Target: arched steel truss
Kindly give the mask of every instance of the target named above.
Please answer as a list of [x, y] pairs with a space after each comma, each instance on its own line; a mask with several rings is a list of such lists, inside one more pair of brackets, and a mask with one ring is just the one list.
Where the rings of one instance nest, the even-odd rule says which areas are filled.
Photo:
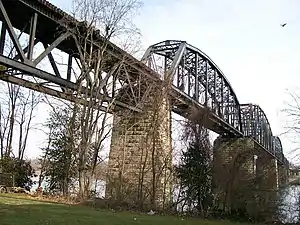
[[[190, 45], [183, 41], [172, 41], [168, 40], [151, 46], [147, 50], [142, 59], [147, 65], [158, 73], [173, 77], [173, 87], [178, 89], [186, 94], [191, 98], [208, 108], [225, 121], [231, 126], [240, 131], [241, 129], [241, 121], [239, 103], [234, 91], [222, 72], [210, 58], [198, 49]], [[163, 80], [166, 77], [162, 77]]]
[[262, 109], [258, 105], [250, 104], [241, 104], [241, 110], [242, 126], [243, 132], [245, 136], [249, 136], [253, 138], [259, 142], [263, 147], [273, 153], [277, 158], [282, 158], [283, 154], [282, 144], [279, 137], [273, 135], [271, 127], [266, 115]]
[[240, 104], [232, 87], [221, 70], [218, 67], [207, 55], [197, 48], [188, 44], [184, 41], [168, 40], [153, 45], [148, 48], [142, 58], [144, 63], [161, 75], [161, 79], [165, 79], [171, 76], [173, 88], [178, 89], [208, 109], [227, 124], [241, 132], [243, 136], [248, 136], [253, 138], [268, 151], [283, 162], [287, 162], [283, 154], [281, 142], [279, 137], [273, 136], [271, 127], [265, 114], [259, 106], [251, 104]]

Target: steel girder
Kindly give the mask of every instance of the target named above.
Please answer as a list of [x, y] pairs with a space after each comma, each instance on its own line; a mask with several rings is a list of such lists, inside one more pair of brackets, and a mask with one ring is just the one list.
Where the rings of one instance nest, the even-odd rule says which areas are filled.
[[[72, 32], [81, 30], [84, 36], [85, 25], [48, 2], [43, 0], [36, 1], [28, 0], [0, 0], [0, 19], [2, 23], [1, 27], [0, 48], [0, 65], [2, 65], [0, 73], [0, 79], [9, 82], [57, 97], [72, 101], [81, 96], [77, 96], [78, 86], [78, 78], [74, 72], [75, 68], [82, 68], [82, 60], [79, 59], [83, 48], [79, 40], [79, 32]], [[105, 111], [109, 105], [119, 108], [127, 108], [134, 111], [141, 111], [139, 104], [142, 97], [140, 92], [136, 90], [140, 88], [140, 79], [147, 77], [151, 79], [156, 76], [150, 69], [133, 57], [110, 42], [108, 42], [105, 53], [105, 66], [102, 67], [101, 77], [91, 77], [95, 72], [94, 65], [90, 66], [91, 72], [80, 82], [84, 84], [82, 93], [87, 94], [89, 100], [95, 102], [96, 106]], [[100, 35], [98, 30], [94, 30], [88, 42], [92, 47], [94, 53], [98, 52], [104, 40]], [[55, 58], [53, 51], [58, 49], [64, 53], [68, 58], [67, 65], [64, 65], [63, 72], [59, 69], [60, 65]], [[40, 62], [46, 58], [48, 59], [48, 65], [52, 68], [53, 72], [49, 72], [40, 67]], [[28, 40], [27, 46], [22, 46], [20, 39], [21, 35], [17, 35], [17, 31], [22, 34], [28, 34]], [[45, 48], [37, 57], [33, 54], [36, 50], [39, 43]], [[91, 87], [90, 84], [91, 79], [99, 79], [98, 85]], [[110, 88], [106, 87], [106, 82], [109, 78], [113, 79]], [[16, 54], [11, 54], [11, 50], [15, 50]], [[7, 46], [12, 49], [7, 51]], [[73, 30], [69, 27], [76, 27]], [[66, 23], [70, 26], [66, 27]]]
[[273, 141], [272, 140], [273, 147], [273, 151], [276, 156], [284, 162], [285, 160], [285, 159], [284, 155], [281, 141], [279, 137], [278, 136], [274, 136], [272, 137]]
[[[183, 92], [192, 99], [204, 106], [224, 121], [230, 126], [242, 132], [240, 108], [240, 105], [236, 96], [230, 84], [222, 72], [210, 58], [198, 49], [190, 45], [183, 41], [175, 41], [169, 40], [150, 46], [141, 60], [158, 73], [167, 74], [164, 76], [172, 76], [173, 87]], [[160, 67], [157, 65], [161, 63]]]
[[213, 61], [204, 53], [195, 47], [188, 44], [184, 41], [168, 40], [150, 46], [146, 51], [141, 60], [152, 69], [161, 74], [161, 79], [165, 79], [171, 76], [173, 88], [180, 90], [197, 102], [210, 110], [217, 117], [227, 123], [223, 124], [235, 128], [245, 136], [251, 137], [266, 150], [281, 162], [287, 165], [288, 161], [283, 154], [281, 142], [279, 137], [273, 136], [271, 127], [265, 114], [259, 106], [250, 104], [240, 104], [230, 84], [223, 73]]
[[273, 135], [271, 127], [266, 115], [262, 109], [257, 105], [249, 104], [242, 104], [241, 106], [242, 122], [243, 127], [244, 135], [252, 137], [260, 143], [264, 148], [268, 150], [279, 158], [281, 158], [282, 154], [283, 154], [282, 145], [280, 140], [279, 137]]
[[[0, 79], [61, 98], [73, 101], [77, 89], [77, 85], [71, 72], [75, 61], [77, 65], [80, 52], [80, 47], [74, 38], [74, 34], [62, 29], [61, 22], [66, 20], [71, 23], [80, 24], [83, 34], [86, 28], [74, 18], [45, 0], [0, 0], [0, 11], [2, 24], [1, 28], [0, 49]], [[236, 136], [244, 135], [243, 120], [240, 105], [234, 91], [222, 72], [210, 58], [198, 49], [182, 41], [165, 41], [152, 46], [147, 50], [141, 62], [136, 59], [109, 41], [106, 50], [106, 57], [110, 59], [105, 72], [112, 75], [118, 70], [118, 81], [122, 88], [120, 92], [108, 93], [100, 83], [98, 88], [104, 89], [101, 93], [105, 95], [104, 99], [107, 104], [113, 101], [116, 106], [137, 111], [141, 111], [137, 106], [137, 101], [143, 97], [136, 93], [137, 86], [141, 83], [140, 79], [150, 78], [158, 81], [159, 74], [173, 78], [173, 90], [172, 95], [180, 95], [185, 103], [198, 103], [211, 111], [210, 119], [222, 129], [222, 134], [230, 133]], [[69, 55], [66, 72], [61, 74], [52, 53], [55, 48]], [[42, 69], [38, 69], [37, 65], [47, 56], [54, 73], [49, 73]], [[8, 34], [18, 55], [12, 56], [4, 52]], [[19, 38], [16, 34], [15, 29], [23, 32], [29, 35], [28, 45], [22, 48]], [[34, 49], [39, 41], [46, 49], [34, 59], [33, 55]], [[280, 139], [274, 138], [273, 145], [274, 151], [280, 154]], [[104, 40], [95, 29], [93, 40], [100, 42]], [[154, 55], [161, 56], [163, 60], [161, 68], [157, 64]], [[86, 85], [86, 91], [93, 99], [93, 91]], [[122, 101], [113, 99], [120, 93]], [[134, 98], [133, 105], [125, 101]], [[268, 144], [269, 139], [258, 138]], [[126, 89], [128, 97], [123, 96]], [[121, 61], [123, 65], [117, 66]], [[103, 107], [100, 102], [98, 107]], [[147, 67], [143, 62], [147, 63]]]
[[271, 127], [267, 118], [264, 112], [258, 105], [248, 104], [242, 104], [241, 106], [242, 122], [243, 127], [244, 135], [252, 137], [260, 143], [263, 147], [272, 152], [273, 152], [273, 137]]

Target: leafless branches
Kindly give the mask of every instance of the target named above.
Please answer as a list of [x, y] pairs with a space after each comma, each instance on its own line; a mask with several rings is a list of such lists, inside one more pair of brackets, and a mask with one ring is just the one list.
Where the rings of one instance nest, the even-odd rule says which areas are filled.
[[[77, 87], [75, 100], [72, 106], [72, 118], [69, 125], [71, 133], [74, 128], [74, 120], [79, 114], [80, 120], [79, 126], [80, 132], [80, 136], [79, 140], [70, 140], [73, 142], [72, 146], [75, 146], [75, 142], [78, 142], [78, 165], [79, 193], [82, 198], [88, 197], [92, 184], [95, 179], [96, 168], [101, 160], [99, 160], [99, 154], [104, 142], [108, 137], [111, 127], [109, 123], [111, 117], [110, 113], [115, 103], [117, 90], [123, 87], [118, 81], [124, 72], [123, 63], [123, 59], [114, 60], [107, 54], [107, 50], [110, 40], [120, 36], [127, 32], [133, 33], [133, 27], [131, 23], [132, 16], [140, 6], [140, 2], [136, 0], [100, 0], [102, 1], [73, 0], [73, 16], [83, 22], [78, 24], [69, 26], [68, 21], [62, 21], [62, 24], [71, 35], [76, 45], [78, 52], [77, 58], [79, 62], [77, 71], [73, 71], [75, 75]], [[97, 105], [106, 107], [106, 109], [96, 107]], [[110, 100], [107, 100], [107, 96], [111, 96]]]
[[[20, 159], [23, 159], [26, 148], [27, 143], [30, 130], [34, 128], [33, 120], [35, 116], [36, 110], [38, 106], [41, 101], [41, 95], [35, 92], [30, 90], [26, 90], [19, 86], [12, 84], [6, 83], [6, 91], [1, 93], [0, 116], [0, 139], [1, 157], [7, 157], [17, 153], [17, 157]], [[18, 146], [13, 147], [15, 143]], [[5, 86], [4, 84], [1, 85]]]
[[281, 111], [282, 114], [281, 114], [284, 118], [284, 126], [285, 130], [281, 135], [283, 136], [292, 143], [291, 147], [292, 147], [288, 153], [293, 159], [294, 163], [298, 163], [299, 157], [298, 151], [299, 151], [299, 144], [300, 122], [300, 96], [298, 91], [297, 90], [295, 91], [289, 91], [287, 100], [285, 102], [284, 107]]

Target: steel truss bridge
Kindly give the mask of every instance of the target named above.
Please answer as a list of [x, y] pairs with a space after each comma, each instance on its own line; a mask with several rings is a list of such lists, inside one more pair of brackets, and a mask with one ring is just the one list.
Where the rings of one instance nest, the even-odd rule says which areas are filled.
[[[284, 156], [280, 139], [273, 135], [270, 124], [264, 112], [258, 105], [250, 104], [240, 104], [232, 87], [221, 70], [207, 55], [197, 48], [182, 41], [168, 40], [153, 45], [149, 47], [140, 61], [109, 41], [104, 54], [110, 62], [103, 69], [105, 73], [115, 77], [115, 83], [122, 87], [127, 87], [131, 90], [129, 94], [134, 104], [130, 104], [120, 98], [114, 102], [114, 108], [127, 108], [137, 111], [141, 111], [138, 102], [143, 98], [143, 94], [133, 91], [133, 85], [139, 85], [138, 80], [152, 79], [163, 80], [162, 74], [167, 74], [173, 77], [171, 94], [172, 104], [172, 110], [185, 117], [191, 105], [208, 112], [207, 128], [221, 135], [235, 137], [251, 137], [280, 163], [288, 166], [288, 161]], [[82, 48], [75, 33], [71, 31], [61, 24], [65, 21], [77, 27], [82, 33], [87, 29], [85, 24], [77, 20], [45, 0], [0, 0], [1, 22], [2, 20], [0, 44], [0, 79], [12, 83], [67, 100], [73, 101], [78, 87], [73, 69], [75, 64], [80, 67], [84, 62], [79, 60]], [[99, 85], [105, 100], [98, 104], [104, 109], [115, 96], [121, 95], [121, 89], [112, 89], [115, 91], [108, 91], [101, 81]], [[68, 55], [67, 69], [64, 73], [59, 69], [53, 53], [56, 48]], [[104, 39], [96, 29], [91, 36], [98, 44], [91, 44], [95, 48], [99, 48]], [[48, 72], [39, 65], [46, 57], [54, 72]], [[23, 47], [20, 41], [20, 34], [28, 34], [28, 45]], [[6, 51], [6, 47], [10, 42], [17, 53], [14, 55]], [[34, 51], [39, 44], [45, 49], [34, 58]], [[87, 77], [85, 89], [93, 99], [93, 93], [89, 88]]]

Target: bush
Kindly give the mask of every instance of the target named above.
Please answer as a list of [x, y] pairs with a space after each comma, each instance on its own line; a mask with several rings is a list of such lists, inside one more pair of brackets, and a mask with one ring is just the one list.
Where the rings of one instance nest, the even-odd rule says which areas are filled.
[[29, 192], [31, 188], [34, 183], [31, 179], [36, 176], [35, 173], [34, 169], [32, 167], [30, 162], [29, 161], [21, 160], [17, 158], [11, 157], [8, 157], [0, 159], [0, 166], [2, 169], [2, 173], [8, 173], [13, 174], [14, 178], [14, 186], [23, 188]]

